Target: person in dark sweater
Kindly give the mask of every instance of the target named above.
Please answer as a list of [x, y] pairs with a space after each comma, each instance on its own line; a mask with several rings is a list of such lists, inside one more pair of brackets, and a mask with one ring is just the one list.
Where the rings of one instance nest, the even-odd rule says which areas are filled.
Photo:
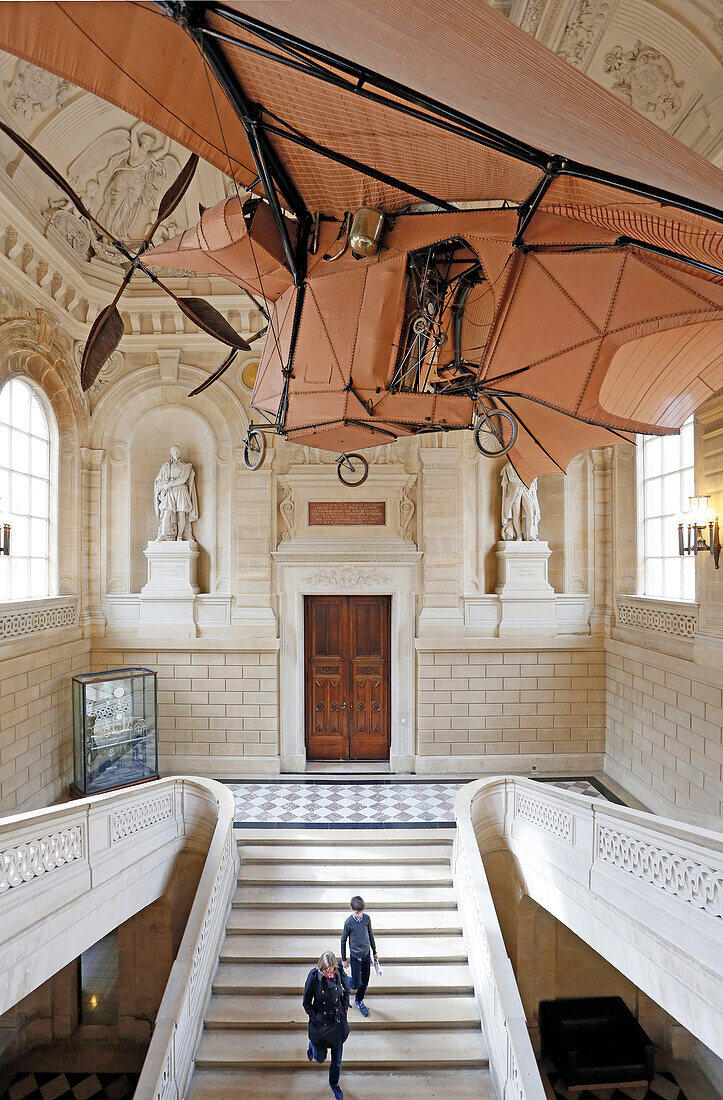
[[330, 1054], [329, 1084], [335, 1100], [343, 1100], [343, 1093], [339, 1083], [342, 1059], [343, 1045], [349, 1033], [347, 1018], [349, 1003], [349, 982], [333, 951], [325, 951], [321, 956], [317, 965], [307, 974], [302, 1003], [309, 1018], [308, 1032], [309, 1044], [307, 1051], [308, 1060], [324, 1063], [328, 1049]]
[[355, 1005], [363, 1016], [369, 1016], [369, 1010], [363, 1001], [369, 981], [371, 966], [371, 957], [377, 959], [376, 944], [369, 915], [365, 913], [365, 904], [363, 898], [357, 895], [351, 898], [351, 913], [344, 925], [341, 942], [341, 955], [343, 967], [347, 967], [347, 941], [349, 946], [349, 953], [351, 964], [351, 985], [355, 990]]

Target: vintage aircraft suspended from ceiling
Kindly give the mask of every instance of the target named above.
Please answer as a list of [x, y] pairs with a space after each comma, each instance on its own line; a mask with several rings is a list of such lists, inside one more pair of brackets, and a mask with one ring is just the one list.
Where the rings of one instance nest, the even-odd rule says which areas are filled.
[[[165, 266], [224, 276], [269, 303], [268, 328], [252, 400], [263, 420], [246, 437], [246, 461], [254, 467], [264, 458], [263, 427], [298, 442], [341, 453], [339, 474], [351, 482], [365, 476], [365, 462], [347, 453], [420, 432], [472, 429], [483, 454], [507, 453], [523, 480], [563, 469], [581, 449], [632, 439], [635, 432], [674, 432], [699, 404], [723, 385], [723, 244], [720, 172], [560, 60], [485, 4], [456, 0], [333, 0], [233, 0], [229, 3], [123, 3], [5, 3], [0, 6], [0, 45], [141, 117], [233, 177], [238, 194], [202, 214], [198, 225], [128, 261], [135, 267]], [[98, 360], [120, 333], [101, 315], [95, 335]], [[219, 324], [203, 310], [206, 332]]]

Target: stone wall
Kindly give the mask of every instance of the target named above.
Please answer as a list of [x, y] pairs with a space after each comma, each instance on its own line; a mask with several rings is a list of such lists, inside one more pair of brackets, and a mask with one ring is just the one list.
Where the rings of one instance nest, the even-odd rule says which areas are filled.
[[599, 644], [582, 639], [566, 648], [480, 649], [418, 652], [419, 721], [419, 770], [479, 771], [580, 769], [587, 772], [600, 766], [605, 736], [605, 656]]
[[72, 778], [72, 710], [70, 680], [73, 675], [88, 669], [90, 643], [80, 636], [80, 630], [72, 629], [55, 631], [49, 630], [22, 641], [2, 643], [0, 662], [0, 814], [10, 814], [47, 805], [64, 795]]
[[208, 648], [198, 649], [160, 649], [150, 651], [109, 649], [97, 644], [93, 649], [92, 664], [95, 671], [128, 665], [138, 665], [158, 670], [159, 766], [161, 774], [201, 774], [208, 777], [233, 777], [249, 771], [274, 771], [278, 769], [278, 688], [276, 647], [273, 639], [268, 650], [252, 650]]
[[[645, 619], [643, 600], [635, 610], [638, 627], [617, 623], [607, 644], [607, 721], [606, 770], [651, 809], [719, 828], [723, 797], [723, 568], [716, 570], [710, 554], [701, 552], [696, 559], [696, 604], [665, 604], [656, 625]], [[695, 492], [708, 495], [713, 510], [723, 520], [723, 393], [707, 401], [696, 413], [695, 444]], [[616, 538], [635, 544], [635, 525], [629, 508], [616, 516]], [[696, 623], [694, 629], [683, 622], [683, 617]], [[649, 601], [653, 612], [661, 601]]]
[[641, 800], [659, 812], [708, 819], [713, 827], [718, 827], [723, 806], [723, 786], [721, 782], [723, 713], [722, 689], [723, 675], [721, 668], [616, 640], [607, 641], [607, 753], [606, 770]]

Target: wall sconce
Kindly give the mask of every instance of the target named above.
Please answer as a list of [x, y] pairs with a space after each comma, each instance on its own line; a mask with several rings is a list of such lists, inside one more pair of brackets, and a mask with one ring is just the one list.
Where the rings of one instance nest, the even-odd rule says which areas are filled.
[[[721, 546], [718, 520], [713, 510], [709, 508], [709, 496], [689, 497], [691, 509], [686, 518], [687, 536], [684, 540], [684, 524], [681, 520], [678, 525], [679, 555], [692, 554], [696, 555], [700, 552], [709, 551], [714, 560], [715, 569], [719, 568]], [[706, 542], [704, 531], [708, 528], [708, 542]]]
[[0, 507], [0, 556], [9, 556], [10, 552], [10, 537], [11, 527], [9, 515], [4, 513]]

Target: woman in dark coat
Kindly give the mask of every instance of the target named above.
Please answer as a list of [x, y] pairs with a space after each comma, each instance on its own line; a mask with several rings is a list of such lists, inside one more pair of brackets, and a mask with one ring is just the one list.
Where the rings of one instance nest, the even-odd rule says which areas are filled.
[[348, 979], [333, 952], [325, 951], [321, 956], [317, 965], [307, 975], [303, 997], [303, 1007], [309, 1017], [307, 1058], [321, 1063], [325, 1061], [328, 1048], [331, 1056], [329, 1076], [329, 1083], [335, 1100], [343, 1100], [343, 1093], [339, 1085], [343, 1045], [349, 1033], [347, 1018], [350, 988]]

